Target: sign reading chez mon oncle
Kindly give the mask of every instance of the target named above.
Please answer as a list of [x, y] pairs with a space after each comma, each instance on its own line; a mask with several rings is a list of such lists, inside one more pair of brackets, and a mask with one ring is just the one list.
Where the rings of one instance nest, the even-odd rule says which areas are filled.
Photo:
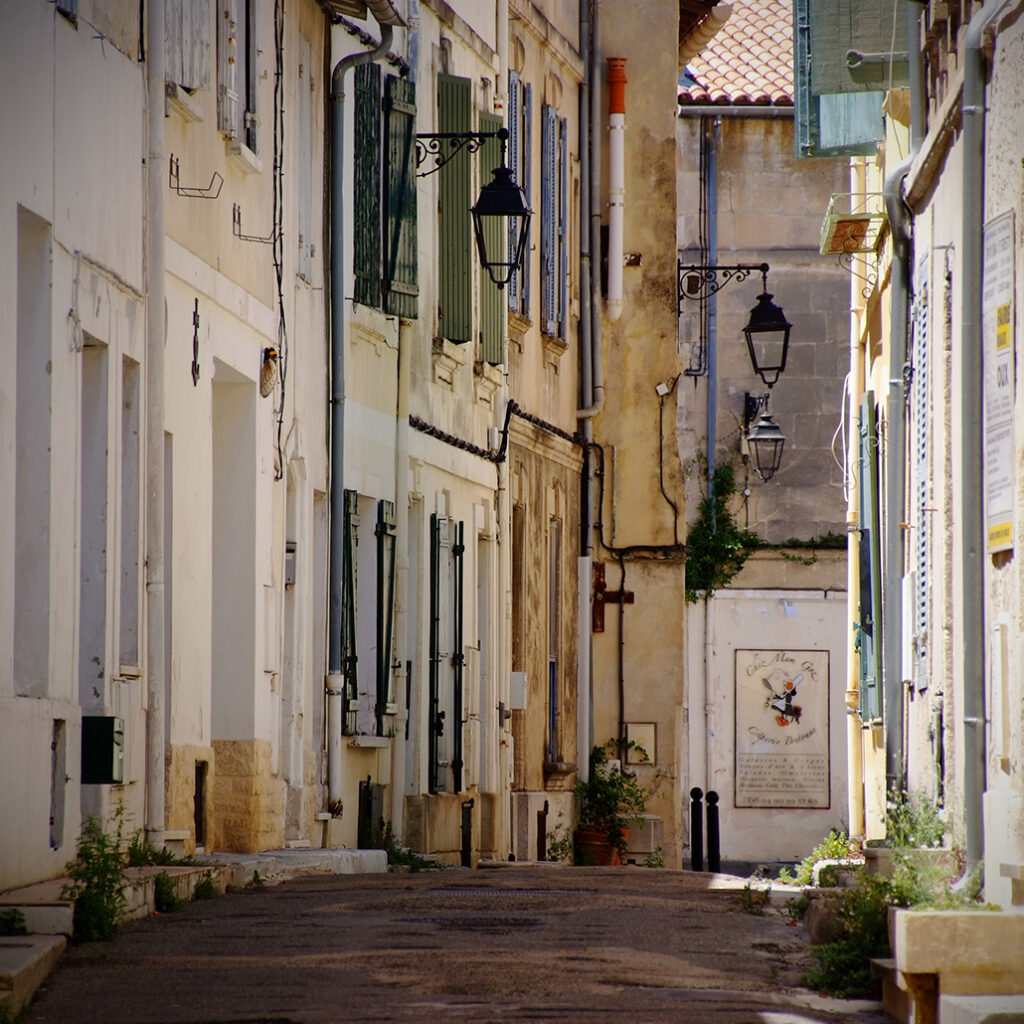
[[808, 650], [736, 650], [735, 655], [735, 807], [828, 808], [830, 804], [829, 723], [829, 652]]

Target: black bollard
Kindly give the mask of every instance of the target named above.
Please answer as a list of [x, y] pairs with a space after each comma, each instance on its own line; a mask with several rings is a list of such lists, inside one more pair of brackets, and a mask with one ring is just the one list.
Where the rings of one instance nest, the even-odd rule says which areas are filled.
[[720, 848], [719, 812], [718, 804], [719, 798], [717, 792], [709, 790], [706, 795], [707, 841], [707, 853], [708, 871], [716, 873], [721, 871]]
[[691, 830], [690, 840], [691, 852], [691, 869], [695, 871], [704, 871], [703, 852], [703, 836], [702, 791], [699, 787], [695, 787], [690, 790], [691, 804], [690, 812]]
[[461, 802], [461, 840], [461, 867], [472, 867], [472, 810], [474, 806], [474, 798]]

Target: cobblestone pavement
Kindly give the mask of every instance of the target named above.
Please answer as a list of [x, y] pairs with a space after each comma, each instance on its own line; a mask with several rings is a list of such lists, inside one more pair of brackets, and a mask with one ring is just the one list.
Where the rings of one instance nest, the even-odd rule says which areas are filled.
[[31, 1012], [31, 1024], [326, 1024], [330, 1022], [534, 1022], [644, 1024], [884, 1024], [878, 1005], [824, 999], [798, 987], [809, 962], [805, 934], [774, 909], [760, 917], [743, 911], [737, 891], [710, 890], [708, 875], [643, 868], [597, 869], [515, 866], [504, 869], [381, 875], [308, 876], [273, 887], [240, 891], [129, 925], [114, 941], [73, 947], [37, 997]]

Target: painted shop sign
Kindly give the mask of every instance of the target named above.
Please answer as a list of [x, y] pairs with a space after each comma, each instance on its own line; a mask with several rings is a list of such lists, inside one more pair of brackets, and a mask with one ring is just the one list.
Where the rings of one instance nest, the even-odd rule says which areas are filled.
[[829, 713], [829, 652], [809, 650], [735, 650], [735, 746], [734, 803], [738, 808], [828, 808], [830, 804]]
[[984, 371], [984, 451], [985, 505], [987, 550], [991, 553], [1013, 549], [1014, 469], [1014, 391], [1015, 387], [1013, 294], [1014, 290], [1014, 215], [1012, 210], [988, 223], [984, 230], [984, 252], [982, 316]]

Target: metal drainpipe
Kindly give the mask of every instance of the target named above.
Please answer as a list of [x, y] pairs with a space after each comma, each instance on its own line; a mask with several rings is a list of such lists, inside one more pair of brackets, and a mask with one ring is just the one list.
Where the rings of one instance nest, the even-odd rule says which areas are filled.
[[964, 802], [967, 872], [973, 871], [984, 859], [983, 797], [986, 785], [984, 599], [983, 350], [981, 306], [985, 169], [985, 59], [982, 48], [985, 31], [1010, 5], [1011, 0], [982, 7], [970, 20], [963, 45], [962, 137], [963, 147], [961, 208], [962, 212], [961, 357], [961, 460], [960, 514], [963, 579], [961, 596], [963, 682], [964, 766]]
[[606, 315], [609, 322], [616, 322], [621, 316], [623, 304], [624, 209], [625, 187], [625, 86], [627, 82], [625, 71], [626, 59], [613, 57], [608, 59], [609, 67], [608, 79], [609, 97], [609, 214], [607, 272], [607, 294]]
[[164, 352], [166, 335], [164, 185], [166, 170], [164, 154], [165, 82], [165, 0], [150, 0], [147, 15], [147, 83], [148, 97], [147, 218], [145, 246], [147, 297], [146, 320], [146, 563], [147, 710], [146, 725], [146, 838], [154, 849], [163, 848], [165, 828], [165, 695], [166, 683], [164, 474], [165, 470], [165, 431]]
[[904, 572], [905, 466], [906, 417], [903, 372], [907, 357], [907, 346], [912, 225], [902, 198], [902, 184], [914, 160], [912, 153], [886, 177], [884, 195], [893, 237], [893, 262], [890, 286], [890, 335], [886, 457], [885, 558], [883, 616], [883, 675], [887, 794], [898, 797], [904, 787], [904, 691], [902, 675], [902, 581]]
[[328, 797], [330, 807], [342, 798], [341, 765], [343, 690], [341, 625], [342, 621], [344, 510], [345, 316], [344, 275], [344, 145], [345, 114], [344, 75], [352, 67], [373, 61], [387, 52], [392, 40], [393, 30], [391, 24], [381, 24], [381, 42], [374, 49], [345, 56], [334, 67], [331, 85], [331, 215], [330, 292], [331, 314], [331, 401], [329, 578], [328, 671], [326, 681], [328, 704]]

